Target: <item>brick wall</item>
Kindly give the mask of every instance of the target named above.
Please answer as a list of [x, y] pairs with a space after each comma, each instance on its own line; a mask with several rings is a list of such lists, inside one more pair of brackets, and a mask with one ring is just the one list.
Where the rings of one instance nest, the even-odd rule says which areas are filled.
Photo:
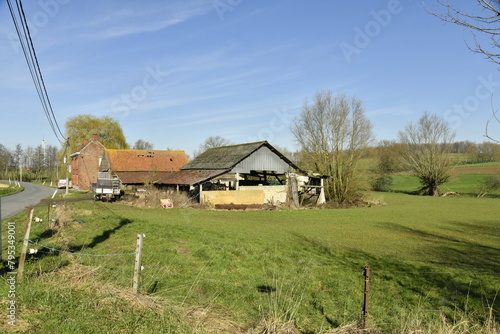
[[91, 190], [91, 184], [96, 182], [98, 177], [99, 167], [101, 160], [104, 156], [105, 152], [104, 148], [101, 143], [96, 140], [93, 140], [86, 145], [81, 149], [79, 154], [73, 157], [71, 162], [72, 168], [71, 172], [73, 185], [83, 190]]

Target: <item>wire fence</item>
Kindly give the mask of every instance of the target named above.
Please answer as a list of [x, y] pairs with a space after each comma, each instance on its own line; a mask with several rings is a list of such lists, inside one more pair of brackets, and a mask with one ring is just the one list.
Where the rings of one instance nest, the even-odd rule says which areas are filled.
[[32, 244], [36, 245], [44, 249], [47, 249], [53, 252], [69, 254], [79, 256], [103, 257], [111, 257], [129, 255], [133, 255], [137, 254], [135, 252], [129, 253], [109, 254], [92, 254], [88, 253], [72, 252], [59, 249], [43, 245], [29, 239], [23, 239], [25, 240]]

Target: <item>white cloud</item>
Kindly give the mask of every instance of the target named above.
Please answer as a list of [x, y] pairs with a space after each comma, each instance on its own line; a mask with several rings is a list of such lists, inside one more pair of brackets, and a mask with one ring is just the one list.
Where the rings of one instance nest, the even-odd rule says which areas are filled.
[[118, 11], [114, 12], [109, 11], [89, 22], [85, 24], [91, 31], [79, 35], [87, 39], [97, 40], [101, 40], [120, 37], [140, 33], [158, 31], [206, 14], [213, 9], [211, 2], [205, 1], [191, 1], [189, 2], [179, 2], [173, 3], [169, 2], [163, 3], [159, 6], [155, 7], [147, 7], [144, 3], [130, 4], [132, 6], [137, 6], [140, 8], [123, 8]]

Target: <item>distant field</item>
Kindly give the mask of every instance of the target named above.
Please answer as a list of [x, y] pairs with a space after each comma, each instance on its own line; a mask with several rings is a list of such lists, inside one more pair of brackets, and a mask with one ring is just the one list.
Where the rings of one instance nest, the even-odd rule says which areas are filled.
[[500, 174], [500, 162], [490, 162], [488, 163], [482, 163], [463, 165], [459, 165], [452, 169], [453, 174]]
[[[487, 179], [489, 175], [485, 174], [454, 174], [450, 177], [449, 181], [440, 187], [441, 193], [450, 192], [455, 192], [466, 195], [476, 195], [481, 192], [482, 185]], [[393, 175], [393, 186], [391, 189], [394, 191], [411, 193], [416, 191], [421, 188], [419, 180], [416, 176], [410, 175]], [[500, 190], [487, 193], [489, 195], [500, 195]]]
[[[382, 329], [386, 333], [407, 333], [418, 330], [434, 334], [446, 318], [450, 327], [459, 323], [471, 329], [470, 333], [484, 333], [488, 312], [500, 313], [498, 276], [500, 272], [500, 233], [498, 228], [500, 211], [497, 198], [434, 198], [392, 193], [370, 193], [372, 197], [386, 205], [359, 209], [256, 211], [243, 212], [177, 209], [170, 210], [156, 209], [138, 210], [118, 203], [104, 204], [87, 201], [71, 203], [71, 210], [60, 213], [68, 221], [63, 229], [49, 231], [46, 223], [35, 223], [30, 237], [42, 244], [69, 251], [96, 255], [129, 253], [135, 250], [136, 233], [145, 233], [141, 295], [137, 298], [130, 293], [133, 264], [133, 255], [97, 257], [56, 253], [46, 250], [27, 264], [25, 283], [18, 286], [19, 319], [24, 333], [59, 332], [62, 323], [68, 333], [241, 333], [274, 323], [291, 326], [301, 333], [326, 333], [333, 328], [358, 322], [363, 298], [363, 268], [367, 262], [372, 267], [370, 327]], [[22, 239], [24, 214], [16, 216], [18, 242]], [[46, 207], [36, 209], [35, 216], [47, 217]], [[8, 295], [3, 284], [0, 294]], [[86, 223], [72, 222], [76, 218]]]
[[[452, 175], [447, 183], [444, 184], [441, 188], [441, 192], [456, 192], [462, 194], [469, 194], [471, 195], [478, 194], [481, 190], [485, 181], [492, 175], [500, 174], [500, 162], [491, 162], [489, 163], [484, 163], [464, 165], [457, 166], [451, 170], [450, 174]], [[418, 190], [421, 186], [417, 177], [408, 172], [401, 172], [393, 174], [393, 186], [391, 189], [398, 192], [413, 192]], [[500, 195], [500, 190], [489, 193], [489, 195]]]

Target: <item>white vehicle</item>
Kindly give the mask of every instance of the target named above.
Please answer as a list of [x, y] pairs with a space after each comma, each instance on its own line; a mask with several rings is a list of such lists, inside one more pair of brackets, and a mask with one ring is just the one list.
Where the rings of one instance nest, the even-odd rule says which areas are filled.
[[65, 179], [59, 179], [58, 182], [58, 186], [56, 186], [60, 189], [66, 188], [67, 182], [67, 180]]

